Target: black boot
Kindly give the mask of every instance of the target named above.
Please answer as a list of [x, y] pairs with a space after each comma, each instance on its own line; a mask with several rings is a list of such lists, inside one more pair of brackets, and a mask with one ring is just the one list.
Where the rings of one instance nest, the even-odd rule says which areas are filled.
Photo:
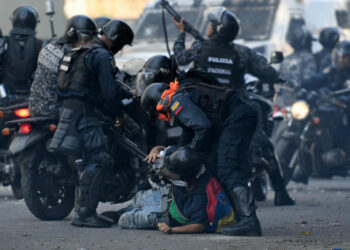
[[287, 191], [283, 180], [279, 169], [278, 165], [274, 167], [269, 167], [267, 171], [269, 175], [271, 182], [273, 190], [274, 188], [275, 194], [274, 205], [276, 206], [295, 205], [295, 201], [290, 197]]
[[256, 215], [255, 210], [256, 208], [254, 203], [253, 196], [251, 190], [247, 187], [240, 186], [235, 188], [231, 190], [229, 194], [234, 203], [235, 212], [237, 216], [234, 217], [239, 218], [239, 222], [233, 226], [225, 227], [221, 228], [221, 233], [228, 235], [235, 236], [262, 236], [261, 230], [260, 223]]
[[99, 192], [101, 184], [101, 179], [102, 177], [100, 171], [97, 170], [93, 171], [88, 171], [84, 170], [80, 175], [80, 185], [78, 190], [78, 194], [77, 201], [78, 202], [76, 210], [71, 222], [72, 225], [77, 226], [84, 227], [82, 226], [100, 228], [110, 227], [114, 221], [106, 217], [97, 214], [96, 209], [98, 205], [99, 199]]

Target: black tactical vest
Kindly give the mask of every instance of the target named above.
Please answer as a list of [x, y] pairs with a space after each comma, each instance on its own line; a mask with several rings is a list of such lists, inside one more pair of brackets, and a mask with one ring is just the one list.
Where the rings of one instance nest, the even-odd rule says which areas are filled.
[[229, 88], [225, 87], [208, 84], [204, 83], [200, 83], [196, 82], [197, 83], [187, 83], [183, 84], [178, 88], [177, 93], [186, 90], [192, 89], [198, 92], [200, 96], [198, 105], [208, 116], [215, 126], [219, 128], [221, 127], [226, 115], [227, 106], [230, 98], [235, 91]]
[[3, 65], [3, 76], [2, 81], [5, 85], [7, 91], [12, 94], [21, 93], [29, 93], [30, 86], [33, 75], [37, 65], [37, 61], [39, 52], [41, 48], [41, 41], [37, 39], [33, 36], [23, 37], [12, 36], [7, 37], [8, 49], [4, 54]]
[[213, 40], [209, 40], [202, 42], [201, 50], [198, 62], [196, 62], [197, 66], [203, 70], [211, 74], [223, 85], [235, 89], [239, 88], [242, 80], [244, 74], [244, 70], [240, 68], [239, 58], [235, 50], [233, 45], [228, 43], [227, 44], [219, 43]]
[[62, 62], [60, 66], [58, 78], [58, 89], [60, 93], [67, 97], [77, 97], [82, 99], [88, 102], [92, 102], [95, 104], [101, 104], [101, 94], [100, 87], [98, 82], [97, 77], [94, 73], [90, 71], [86, 65], [85, 60], [88, 54], [94, 49], [101, 46], [94, 44], [94, 45], [84, 46], [77, 48], [73, 48], [68, 54], [63, 57]]

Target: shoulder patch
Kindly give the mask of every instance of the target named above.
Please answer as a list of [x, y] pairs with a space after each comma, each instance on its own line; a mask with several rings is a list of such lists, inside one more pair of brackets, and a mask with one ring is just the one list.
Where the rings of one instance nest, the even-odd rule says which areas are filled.
[[173, 113], [174, 111], [175, 115], [178, 115], [180, 113], [183, 108], [182, 104], [181, 106], [180, 104], [177, 100], [170, 108], [172, 111]]

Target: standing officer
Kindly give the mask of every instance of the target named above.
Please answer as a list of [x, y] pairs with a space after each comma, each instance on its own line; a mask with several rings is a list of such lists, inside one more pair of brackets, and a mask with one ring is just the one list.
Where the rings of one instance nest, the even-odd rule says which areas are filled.
[[317, 72], [321, 72], [332, 65], [332, 51], [338, 42], [339, 42], [340, 36], [339, 32], [337, 28], [328, 27], [321, 30], [319, 37], [319, 41], [322, 46], [323, 47], [321, 51], [317, 52], [314, 56], [316, 61], [317, 67]]
[[[57, 79], [61, 62], [65, 54], [66, 54], [74, 47], [78, 47], [89, 41], [97, 35], [95, 23], [88, 16], [78, 15], [69, 19], [66, 26], [64, 36], [58, 39], [54, 39], [44, 46], [40, 52], [38, 59], [38, 66], [36, 70], [34, 80], [30, 89], [29, 106], [30, 112], [32, 116], [45, 116], [58, 117], [58, 110], [59, 106], [57, 92]], [[76, 33], [76, 35], [73, 34], [73, 29]]]
[[[59, 94], [63, 101], [59, 124], [52, 140], [50, 147], [54, 151], [76, 156], [75, 165], [77, 169], [79, 180], [78, 197], [74, 215], [71, 224], [77, 226], [100, 227], [111, 227], [112, 221], [95, 213], [99, 202], [99, 191], [101, 187], [104, 169], [110, 167], [112, 160], [106, 151], [103, 131], [96, 113], [96, 108], [113, 118], [122, 116], [121, 99], [133, 97], [130, 93], [122, 89], [120, 82], [116, 81], [115, 74], [117, 70], [115, 64], [114, 55], [126, 45], [132, 43], [134, 35], [130, 27], [125, 23], [119, 20], [112, 20], [105, 25], [101, 33], [101, 37], [94, 39], [92, 43], [72, 50], [63, 58], [58, 79], [58, 86]], [[76, 30], [71, 32], [76, 35]]]
[[39, 16], [36, 10], [30, 6], [21, 6], [14, 10], [13, 14], [10, 18], [12, 22], [13, 27], [8, 36], [4, 36], [2, 44], [3, 44], [1, 51], [4, 52], [0, 55], [1, 59], [1, 83], [3, 83], [9, 97], [19, 101], [29, 94], [30, 87], [37, 64], [38, 55], [43, 43], [35, 37], [36, 32], [35, 31], [37, 24], [39, 21]]
[[316, 73], [316, 63], [314, 57], [312, 53], [312, 35], [309, 31], [304, 28], [301, 28], [294, 31], [291, 35], [289, 43], [292, 47], [294, 49], [293, 53], [285, 58], [281, 65], [280, 72], [282, 78], [290, 82], [294, 83], [299, 84], [303, 81], [310, 78], [314, 74]]
[[247, 72], [265, 82], [275, 83], [280, 81], [278, 72], [274, 68], [270, 66], [265, 58], [247, 47], [231, 42], [238, 36], [240, 29], [239, 20], [234, 14], [223, 7], [208, 8], [207, 15], [209, 21], [208, 34], [209, 39], [205, 41], [195, 41], [192, 45], [190, 49], [186, 50], [185, 45], [185, 31], [183, 21], [179, 23], [174, 20], [176, 26], [181, 33], [178, 37], [174, 44], [174, 54], [180, 67], [192, 63], [197, 67], [212, 74], [222, 84], [234, 89], [239, 92], [245, 92], [244, 76]]
[[[250, 172], [248, 160], [248, 151], [257, 123], [257, 113], [251, 106], [247, 104], [232, 90], [225, 87], [216, 86], [200, 77], [196, 71], [178, 74], [177, 80], [169, 84], [161, 83], [153, 83], [144, 90], [141, 97], [141, 106], [151, 116], [158, 114], [159, 119], [181, 126], [184, 132], [179, 141], [179, 146], [188, 145], [202, 154], [207, 160], [208, 165], [211, 165], [211, 171], [214, 171], [213, 166], [217, 166], [217, 175], [220, 182], [225, 188], [233, 202], [238, 219], [238, 223], [231, 227], [222, 228], [222, 233], [230, 235], [243, 236], [261, 236], [260, 224], [255, 212], [254, 200], [248, 182]], [[154, 161], [162, 147], [155, 147], [147, 158]], [[214, 151], [217, 155], [217, 163], [210, 162], [208, 155]]]

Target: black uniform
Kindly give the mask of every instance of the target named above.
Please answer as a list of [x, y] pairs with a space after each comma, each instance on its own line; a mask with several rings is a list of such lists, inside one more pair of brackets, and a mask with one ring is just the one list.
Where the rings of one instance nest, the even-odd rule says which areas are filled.
[[303, 81], [301, 87], [302, 87], [309, 90], [316, 90], [321, 88], [326, 87], [335, 91], [335, 90], [339, 90], [344, 88], [348, 88], [350, 85], [350, 73], [348, 70], [344, 70], [334, 67], [329, 67], [322, 71], [324, 72], [318, 74], [314, 74], [310, 79]]
[[[173, 96], [170, 105], [170, 113], [176, 123], [183, 128], [184, 134], [180, 141], [180, 146], [188, 144], [193, 148], [207, 155], [217, 144], [217, 164], [211, 165], [211, 171], [217, 165], [216, 173], [219, 179], [228, 191], [237, 186], [247, 186], [250, 172], [248, 161], [248, 152], [251, 140], [255, 130], [257, 122], [257, 114], [255, 110], [234, 93], [225, 104], [224, 108], [219, 111], [219, 106], [215, 107], [207, 107], [206, 95], [191, 87], [191, 88], [180, 91]], [[188, 83], [199, 83], [204, 81], [194, 78], [188, 77], [185, 79], [179, 78], [180, 84], [180, 88]], [[225, 98], [216, 96], [211, 98]]]
[[112, 117], [121, 116], [121, 104], [120, 102], [123, 97], [130, 97], [129, 92], [124, 91], [115, 78], [116, 67], [112, 53], [107, 49], [103, 41], [99, 39], [96, 39], [89, 45], [74, 49], [65, 56], [61, 65], [58, 80], [59, 95], [63, 100], [63, 105], [58, 126], [50, 146], [51, 149], [60, 152], [71, 154], [76, 154], [84, 161], [76, 160], [77, 169], [80, 177], [78, 205], [77, 209], [79, 216], [90, 216], [94, 214], [99, 201], [98, 194], [102, 179], [102, 172], [106, 163], [110, 163], [110, 157], [106, 152], [104, 137], [104, 133], [96, 113], [96, 107]]
[[178, 37], [174, 44], [174, 54], [180, 66], [187, 65], [193, 62], [195, 65], [203, 70], [208, 72], [215, 76], [220, 83], [236, 90], [240, 90], [244, 89], [244, 74], [249, 73], [268, 83], [275, 83], [279, 81], [279, 74], [274, 68], [270, 66], [265, 58], [247, 47], [229, 42], [219, 37], [213, 37], [205, 41], [195, 41], [192, 45], [190, 49], [186, 50], [185, 45], [185, 33], [181, 33]]
[[3, 37], [3, 45], [6, 48], [1, 56], [1, 81], [5, 86], [6, 91], [10, 98], [12, 97], [16, 99], [22, 99], [21, 96], [29, 94], [30, 87], [37, 64], [38, 55], [42, 46], [42, 41], [37, 39], [33, 34], [26, 35], [21, 32], [18, 33], [17, 30], [12, 30], [9, 36]]
[[314, 56], [316, 63], [317, 68], [317, 72], [321, 73], [326, 69], [332, 66], [332, 49], [327, 48], [323, 48], [322, 50], [314, 54]]

